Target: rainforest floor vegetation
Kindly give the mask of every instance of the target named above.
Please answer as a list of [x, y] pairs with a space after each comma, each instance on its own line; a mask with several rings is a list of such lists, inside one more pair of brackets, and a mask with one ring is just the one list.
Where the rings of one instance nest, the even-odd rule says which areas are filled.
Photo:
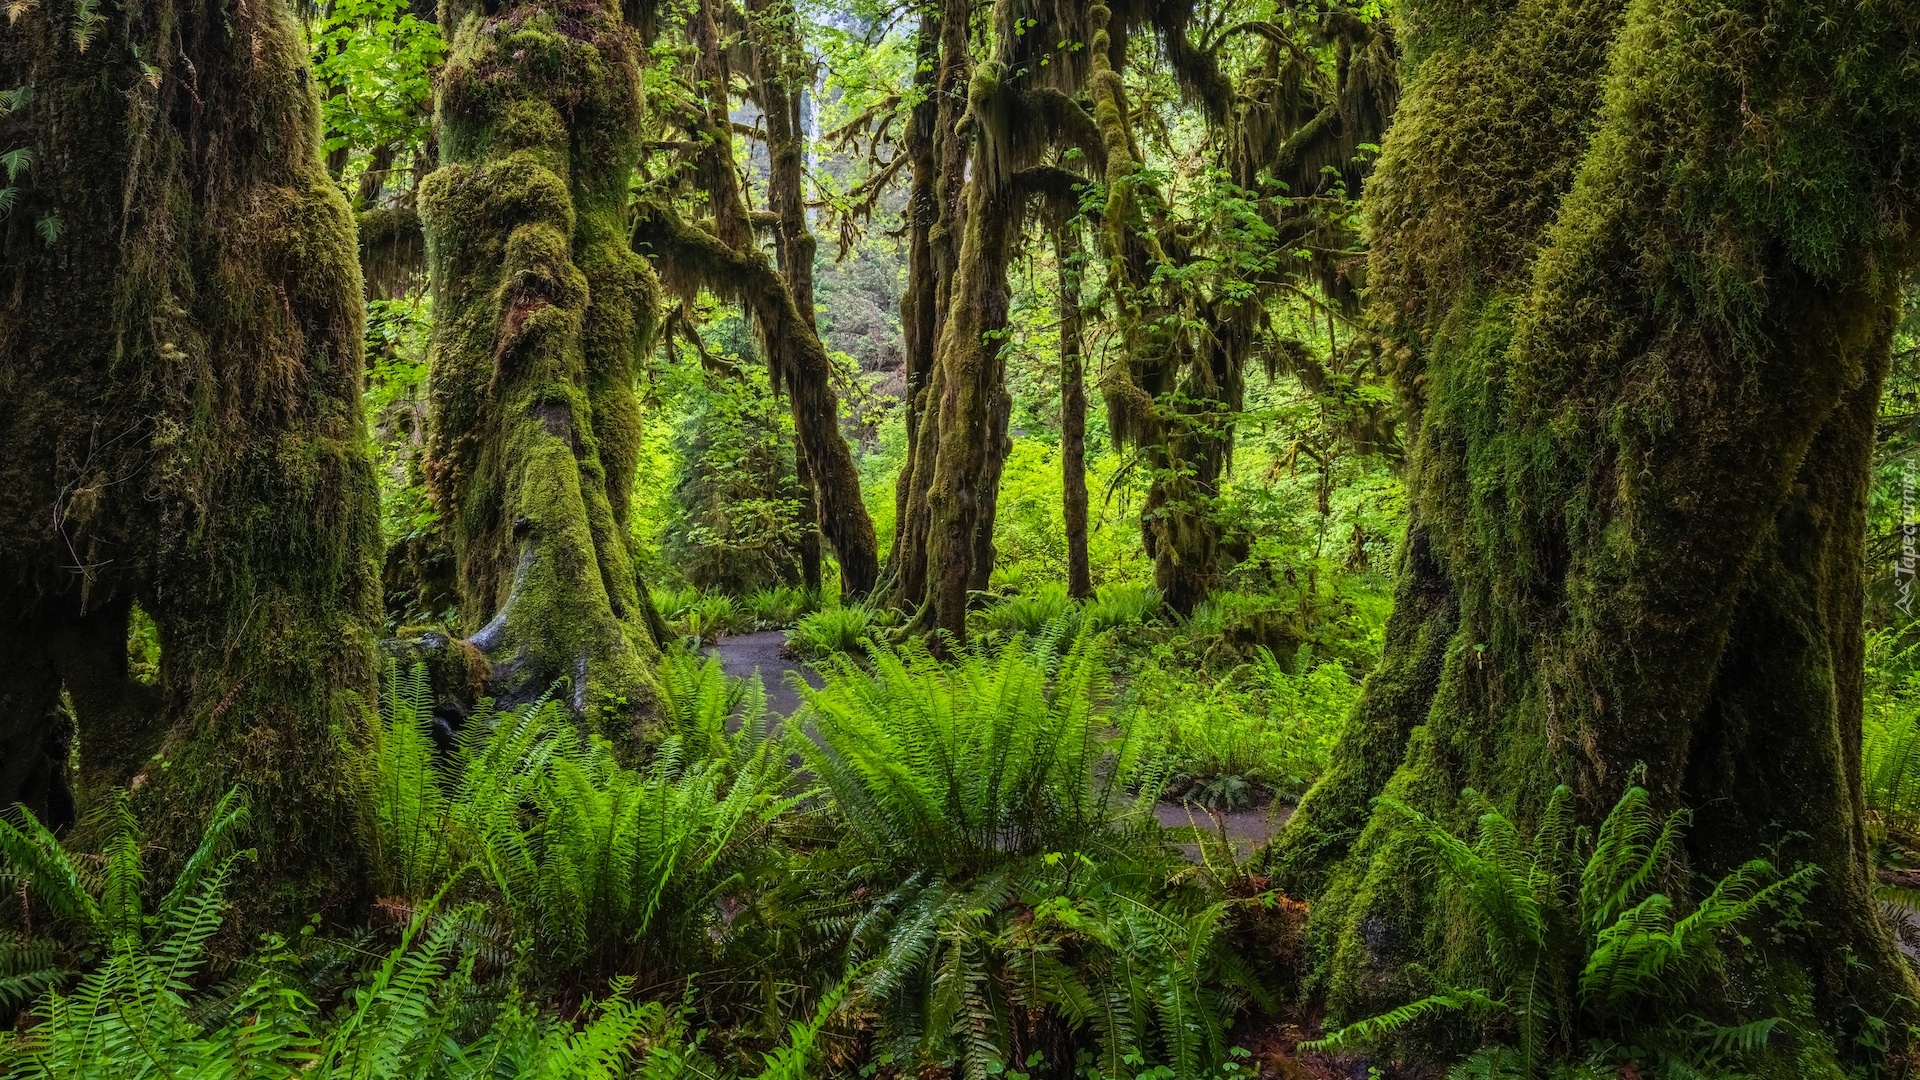
[[1876, 0], [8, 0], [0, 58], [0, 1079], [1256, 1080], [1895, 1080], [1920, 1074], [1920, 294], [1920, 3]]

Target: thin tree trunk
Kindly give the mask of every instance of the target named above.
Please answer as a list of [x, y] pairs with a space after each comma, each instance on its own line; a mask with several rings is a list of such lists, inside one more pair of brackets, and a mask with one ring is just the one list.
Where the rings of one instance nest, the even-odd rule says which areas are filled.
[[[909, 596], [917, 604], [923, 588], [924, 546], [908, 539], [909, 505], [914, 497], [915, 463], [937, 346], [939, 284], [931, 237], [939, 215], [937, 154], [945, 137], [937, 128], [940, 109], [934, 88], [940, 65], [939, 16], [931, 9], [923, 11], [917, 33], [915, 85], [921, 96], [913, 108], [903, 150], [911, 158], [911, 187], [905, 213], [908, 232], [907, 285], [900, 304], [905, 364], [903, 407], [908, 451], [896, 483], [895, 533], [889, 556], [889, 570], [896, 596]], [[915, 584], [909, 588], [905, 576], [912, 575]]]
[[806, 454], [805, 445], [796, 433], [793, 445], [797, 485], [799, 492], [797, 518], [800, 536], [798, 541], [802, 586], [810, 594], [818, 594], [822, 588], [822, 549], [812, 473]]
[[560, 11], [542, 0], [529, 0], [494, 18], [467, 4], [442, 5], [451, 54], [439, 84], [441, 167], [423, 182], [420, 197], [435, 303], [428, 482], [453, 534], [468, 641], [489, 659], [491, 691], [509, 700], [544, 695], [556, 679], [568, 680], [573, 710], [590, 717], [605, 703], [637, 719], [650, 705], [655, 644], [629, 530], [632, 485], [640, 447], [639, 405], [633, 389], [634, 359], [647, 351], [658, 321], [658, 287], [650, 267], [630, 249], [625, 223], [628, 179], [640, 153], [639, 42], [614, 3]]
[[[88, 794], [134, 779], [136, 807], [164, 862], [191, 851], [213, 803], [237, 786], [252, 804], [251, 917], [267, 923], [357, 899], [361, 888], [349, 776], [339, 751], [359, 732], [376, 693], [378, 502], [360, 399], [364, 319], [351, 213], [322, 162], [317, 104], [302, 31], [286, 5], [161, 2], [104, 15], [89, 43], [76, 38], [81, 25], [58, 5], [27, 6], [0, 37], [0, 84], [34, 91], [14, 117], [33, 152], [5, 221], [5, 301], [0, 314], [0, 614], [8, 659], [0, 668], [0, 740], [7, 744], [0, 803], [40, 793], [35, 810], [50, 810], [63, 762], [46, 753], [61, 689], [73, 703]], [[158, 688], [133, 682], [126, 661], [129, 611], [136, 599], [155, 621], [162, 647]], [[24, 760], [39, 776], [14, 775]]]
[[[784, 0], [749, 0], [756, 90], [766, 124], [769, 159], [769, 203], [778, 220], [776, 258], [800, 319], [817, 336], [814, 264], [818, 243], [808, 227], [804, 198], [804, 145], [801, 109], [804, 94], [793, 92], [788, 83], [807, 79], [810, 67], [799, 53], [793, 6]], [[802, 584], [811, 593], [818, 593], [822, 585], [819, 501], [815, 495], [816, 482], [799, 425], [807, 421], [795, 414], [794, 458], [797, 482], [801, 492], [797, 510]]]
[[1081, 299], [1081, 250], [1075, 219], [1055, 217], [1054, 244], [1059, 277], [1058, 300], [1061, 412], [1061, 453], [1063, 488], [1063, 517], [1068, 559], [1068, 594], [1077, 600], [1092, 597], [1088, 547], [1088, 497], [1086, 481], [1085, 446], [1087, 400], [1085, 391]]
[[[1272, 863], [1286, 886], [1311, 890], [1332, 1009], [1349, 1017], [1420, 992], [1462, 968], [1464, 937], [1446, 934], [1430, 866], [1404, 819], [1368, 803], [1384, 792], [1464, 831], [1479, 813], [1461, 789], [1483, 791], [1530, 831], [1556, 784], [1572, 788], [1582, 825], [1596, 824], [1630, 784], [1644, 784], [1660, 813], [1690, 809], [1689, 871], [1714, 878], [1755, 857], [1821, 867], [1805, 910], [1814, 920], [1735, 960], [1768, 1012], [1796, 985], [1831, 1032], [1858, 1032], [1860, 1015], [1908, 1014], [1917, 987], [1874, 908], [1861, 798], [1861, 554], [1874, 418], [1911, 245], [1898, 223], [1913, 209], [1904, 181], [1920, 120], [1898, 73], [1920, 34], [1914, 17], [1829, 2], [1785, 6], [1753, 0], [1700, 21], [1675, 4], [1519, 3], [1458, 38], [1459, 24], [1434, 21], [1416, 48], [1423, 59], [1370, 191], [1377, 228], [1370, 283], [1401, 360], [1396, 375], [1416, 423], [1408, 472], [1412, 515], [1386, 651], [1330, 768], [1279, 838]], [[1779, 181], [1798, 167], [1840, 171], [1841, 188]], [[1717, 984], [1697, 996], [1701, 1016], [1742, 1006]], [[1797, 146], [1803, 153], [1778, 160], [1762, 146]]]
[[[904, 486], [892, 558], [897, 570], [895, 602], [923, 608], [922, 624], [932, 617], [929, 573], [933, 522], [928, 498], [934, 484], [937, 448], [940, 444], [945, 375], [937, 359], [944, 345], [967, 216], [966, 180], [970, 140], [958, 129], [966, 109], [972, 69], [969, 35], [972, 8], [965, 0], [941, 0], [937, 18], [928, 20], [938, 35], [938, 69], [934, 80], [930, 188], [934, 220], [928, 231], [924, 276], [909, 281], [908, 293], [921, 307], [914, 338], [926, 351], [924, 358], [909, 353], [909, 364], [926, 363], [925, 387], [915, 397], [921, 403], [901, 480]], [[916, 186], [922, 176], [916, 163]]]

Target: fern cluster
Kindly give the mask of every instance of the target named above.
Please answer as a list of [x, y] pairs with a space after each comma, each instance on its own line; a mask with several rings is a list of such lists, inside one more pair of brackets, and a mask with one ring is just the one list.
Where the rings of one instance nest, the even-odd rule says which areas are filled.
[[883, 1050], [904, 1065], [943, 1064], [972, 1079], [1043, 1061], [1055, 1069], [1071, 1068], [1083, 1053], [1108, 1075], [1118, 1075], [1128, 1061], [1165, 1061], [1179, 1076], [1194, 1076], [1224, 1056], [1224, 1024], [1256, 989], [1223, 944], [1226, 902], [1201, 887], [1168, 850], [1150, 813], [1164, 774], [1152, 747], [1132, 724], [1115, 722], [1101, 707], [1107, 667], [1095, 637], [1062, 641], [1054, 635], [1016, 641], [995, 655], [969, 651], [944, 664], [918, 644], [872, 649], [870, 673], [844, 661], [829, 669], [823, 689], [809, 692], [803, 714], [814, 738], [800, 746], [842, 829], [835, 865], [853, 883], [860, 910], [848, 942], [857, 1004], [874, 1014]]
[[[277, 935], [224, 979], [208, 979], [207, 942], [221, 929], [233, 864], [248, 853], [231, 851], [233, 837], [245, 824], [245, 809], [230, 795], [173, 885], [149, 911], [144, 903], [137, 831], [126, 821], [100, 874], [92, 874], [29, 816], [21, 827], [0, 823], [8, 867], [45, 909], [101, 937], [105, 954], [75, 986], [39, 994], [24, 1032], [0, 1034], [0, 1059], [9, 1080], [150, 1076], [224, 1080], [482, 1080], [504, 1076], [529, 1080], [690, 1080], [720, 1073], [687, 1035], [681, 1014], [634, 997], [631, 979], [615, 979], [605, 998], [583, 1002], [571, 1022], [534, 1008], [517, 991], [491, 1000], [477, 984], [470, 938], [473, 910], [441, 913], [439, 896], [417, 909], [394, 947], [375, 962], [338, 1001], [320, 1005], [298, 975], [295, 952]], [[816, 1055], [824, 1014], [792, 1027], [787, 1043], [765, 1058], [761, 1080], [801, 1077]]]
[[[660, 671], [661, 697], [670, 732], [642, 768], [628, 768], [604, 738], [583, 736], [562, 706], [554, 701], [504, 713], [484, 706], [467, 721], [451, 754], [436, 753], [424, 670], [394, 674], [360, 763], [366, 832], [382, 891], [410, 902], [425, 900], [448, 883], [504, 921], [504, 931], [548, 972], [631, 969], [634, 963], [659, 965], [705, 937], [705, 924], [719, 917], [714, 903], [771, 844], [773, 825], [796, 801], [786, 756], [767, 731], [761, 694], [726, 683], [717, 661], [677, 654]], [[737, 731], [726, 730], [737, 710], [745, 710]]]
[[873, 609], [861, 604], [842, 604], [824, 607], [802, 616], [788, 638], [787, 647], [794, 655], [805, 658], [824, 658], [832, 656], [859, 656], [878, 627], [877, 616]]
[[1690, 1004], [1703, 979], [1721, 970], [1721, 939], [1764, 910], [1797, 910], [1817, 869], [1807, 866], [1785, 875], [1763, 858], [1750, 861], [1717, 881], [1697, 902], [1687, 903], [1662, 890], [1680, 883], [1681, 835], [1690, 817], [1684, 809], [1659, 819], [1644, 788], [1630, 787], [1594, 834], [1575, 827], [1570, 789], [1557, 788], [1531, 841], [1481, 795], [1468, 788], [1462, 798], [1479, 806], [1478, 837], [1471, 843], [1401, 802], [1382, 797], [1418, 838], [1444, 882], [1457, 894], [1482, 940], [1494, 988], [1451, 988], [1341, 1029], [1302, 1048], [1328, 1051], [1378, 1044], [1414, 1024], [1448, 1014], [1464, 1014], [1503, 1040], [1474, 1054], [1449, 1074], [1457, 1080], [1473, 1077], [1531, 1078], [1570, 1068], [1610, 1075], [1616, 1060], [1644, 1061], [1670, 1075], [1728, 1075], [1741, 1058], [1759, 1052], [1782, 1020], [1774, 1016], [1731, 1026], [1691, 1014]]
[[425, 672], [389, 670], [384, 699], [354, 762], [377, 924], [341, 941], [317, 929], [249, 953], [219, 931], [247, 814], [237, 796], [222, 805], [176, 883], [161, 889], [144, 876], [138, 828], [122, 807], [100, 855], [74, 854], [31, 818], [0, 826], [0, 887], [31, 900], [0, 958], [0, 1004], [25, 1013], [21, 1033], [0, 1047], [8, 1077], [159, 1075], [296, 1077], [809, 1077], [863, 1063], [910, 1073], [949, 1068], [956, 1075], [1235, 1075], [1224, 1031], [1260, 989], [1228, 945], [1236, 905], [1210, 868], [1189, 866], [1167, 844], [1150, 811], [1166, 774], [1159, 749], [1130, 720], [1107, 711], [1108, 665], [1095, 635], [1067, 640], [1058, 622], [1041, 635], [939, 661], [922, 646], [871, 646], [865, 664], [838, 658], [787, 731], [771, 730], [762, 695], [686, 649], [669, 653], [657, 673], [662, 737], [653, 746], [617, 748], [552, 701], [502, 711], [483, 704], [456, 732], [438, 731]]

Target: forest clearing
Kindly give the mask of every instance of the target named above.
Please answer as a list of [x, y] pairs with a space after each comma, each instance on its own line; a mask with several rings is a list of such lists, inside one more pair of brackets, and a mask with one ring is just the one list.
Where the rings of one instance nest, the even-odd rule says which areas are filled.
[[4, 0], [0, 74], [0, 1079], [1091, 1080], [1892, 1080], [1920, 1075], [1920, 156], [1920, 1], [1888, 0]]

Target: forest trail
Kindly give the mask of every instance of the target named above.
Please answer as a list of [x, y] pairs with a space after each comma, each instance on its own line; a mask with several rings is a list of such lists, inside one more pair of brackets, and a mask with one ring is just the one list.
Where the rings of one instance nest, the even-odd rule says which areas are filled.
[[[810, 666], [783, 653], [786, 637], [784, 631], [772, 630], [720, 638], [706, 649], [707, 654], [719, 658], [726, 675], [743, 679], [759, 678], [765, 691], [769, 716], [782, 719], [793, 714], [801, 705], [800, 693], [788, 682], [788, 673], [795, 673], [816, 689], [823, 681]], [[1165, 830], [1187, 833], [1199, 828], [1215, 834], [1223, 827], [1239, 858], [1244, 858], [1278, 831], [1292, 813], [1291, 805], [1279, 805], [1272, 810], [1250, 809], [1213, 813], [1196, 806], [1170, 801], [1157, 804], [1154, 815]], [[1179, 845], [1189, 858], [1198, 862], [1200, 851], [1197, 841]]]
[[719, 657], [726, 675], [746, 680], [759, 677], [766, 693], [768, 714], [782, 718], [791, 715], [801, 704], [800, 695], [785, 678], [789, 672], [797, 672], [811, 686], [818, 688], [823, 682], [812, 668], [783, 654], [787, 634], [779, 629], [754, 633], [722, 637], [706, 649], [708, 655]]

